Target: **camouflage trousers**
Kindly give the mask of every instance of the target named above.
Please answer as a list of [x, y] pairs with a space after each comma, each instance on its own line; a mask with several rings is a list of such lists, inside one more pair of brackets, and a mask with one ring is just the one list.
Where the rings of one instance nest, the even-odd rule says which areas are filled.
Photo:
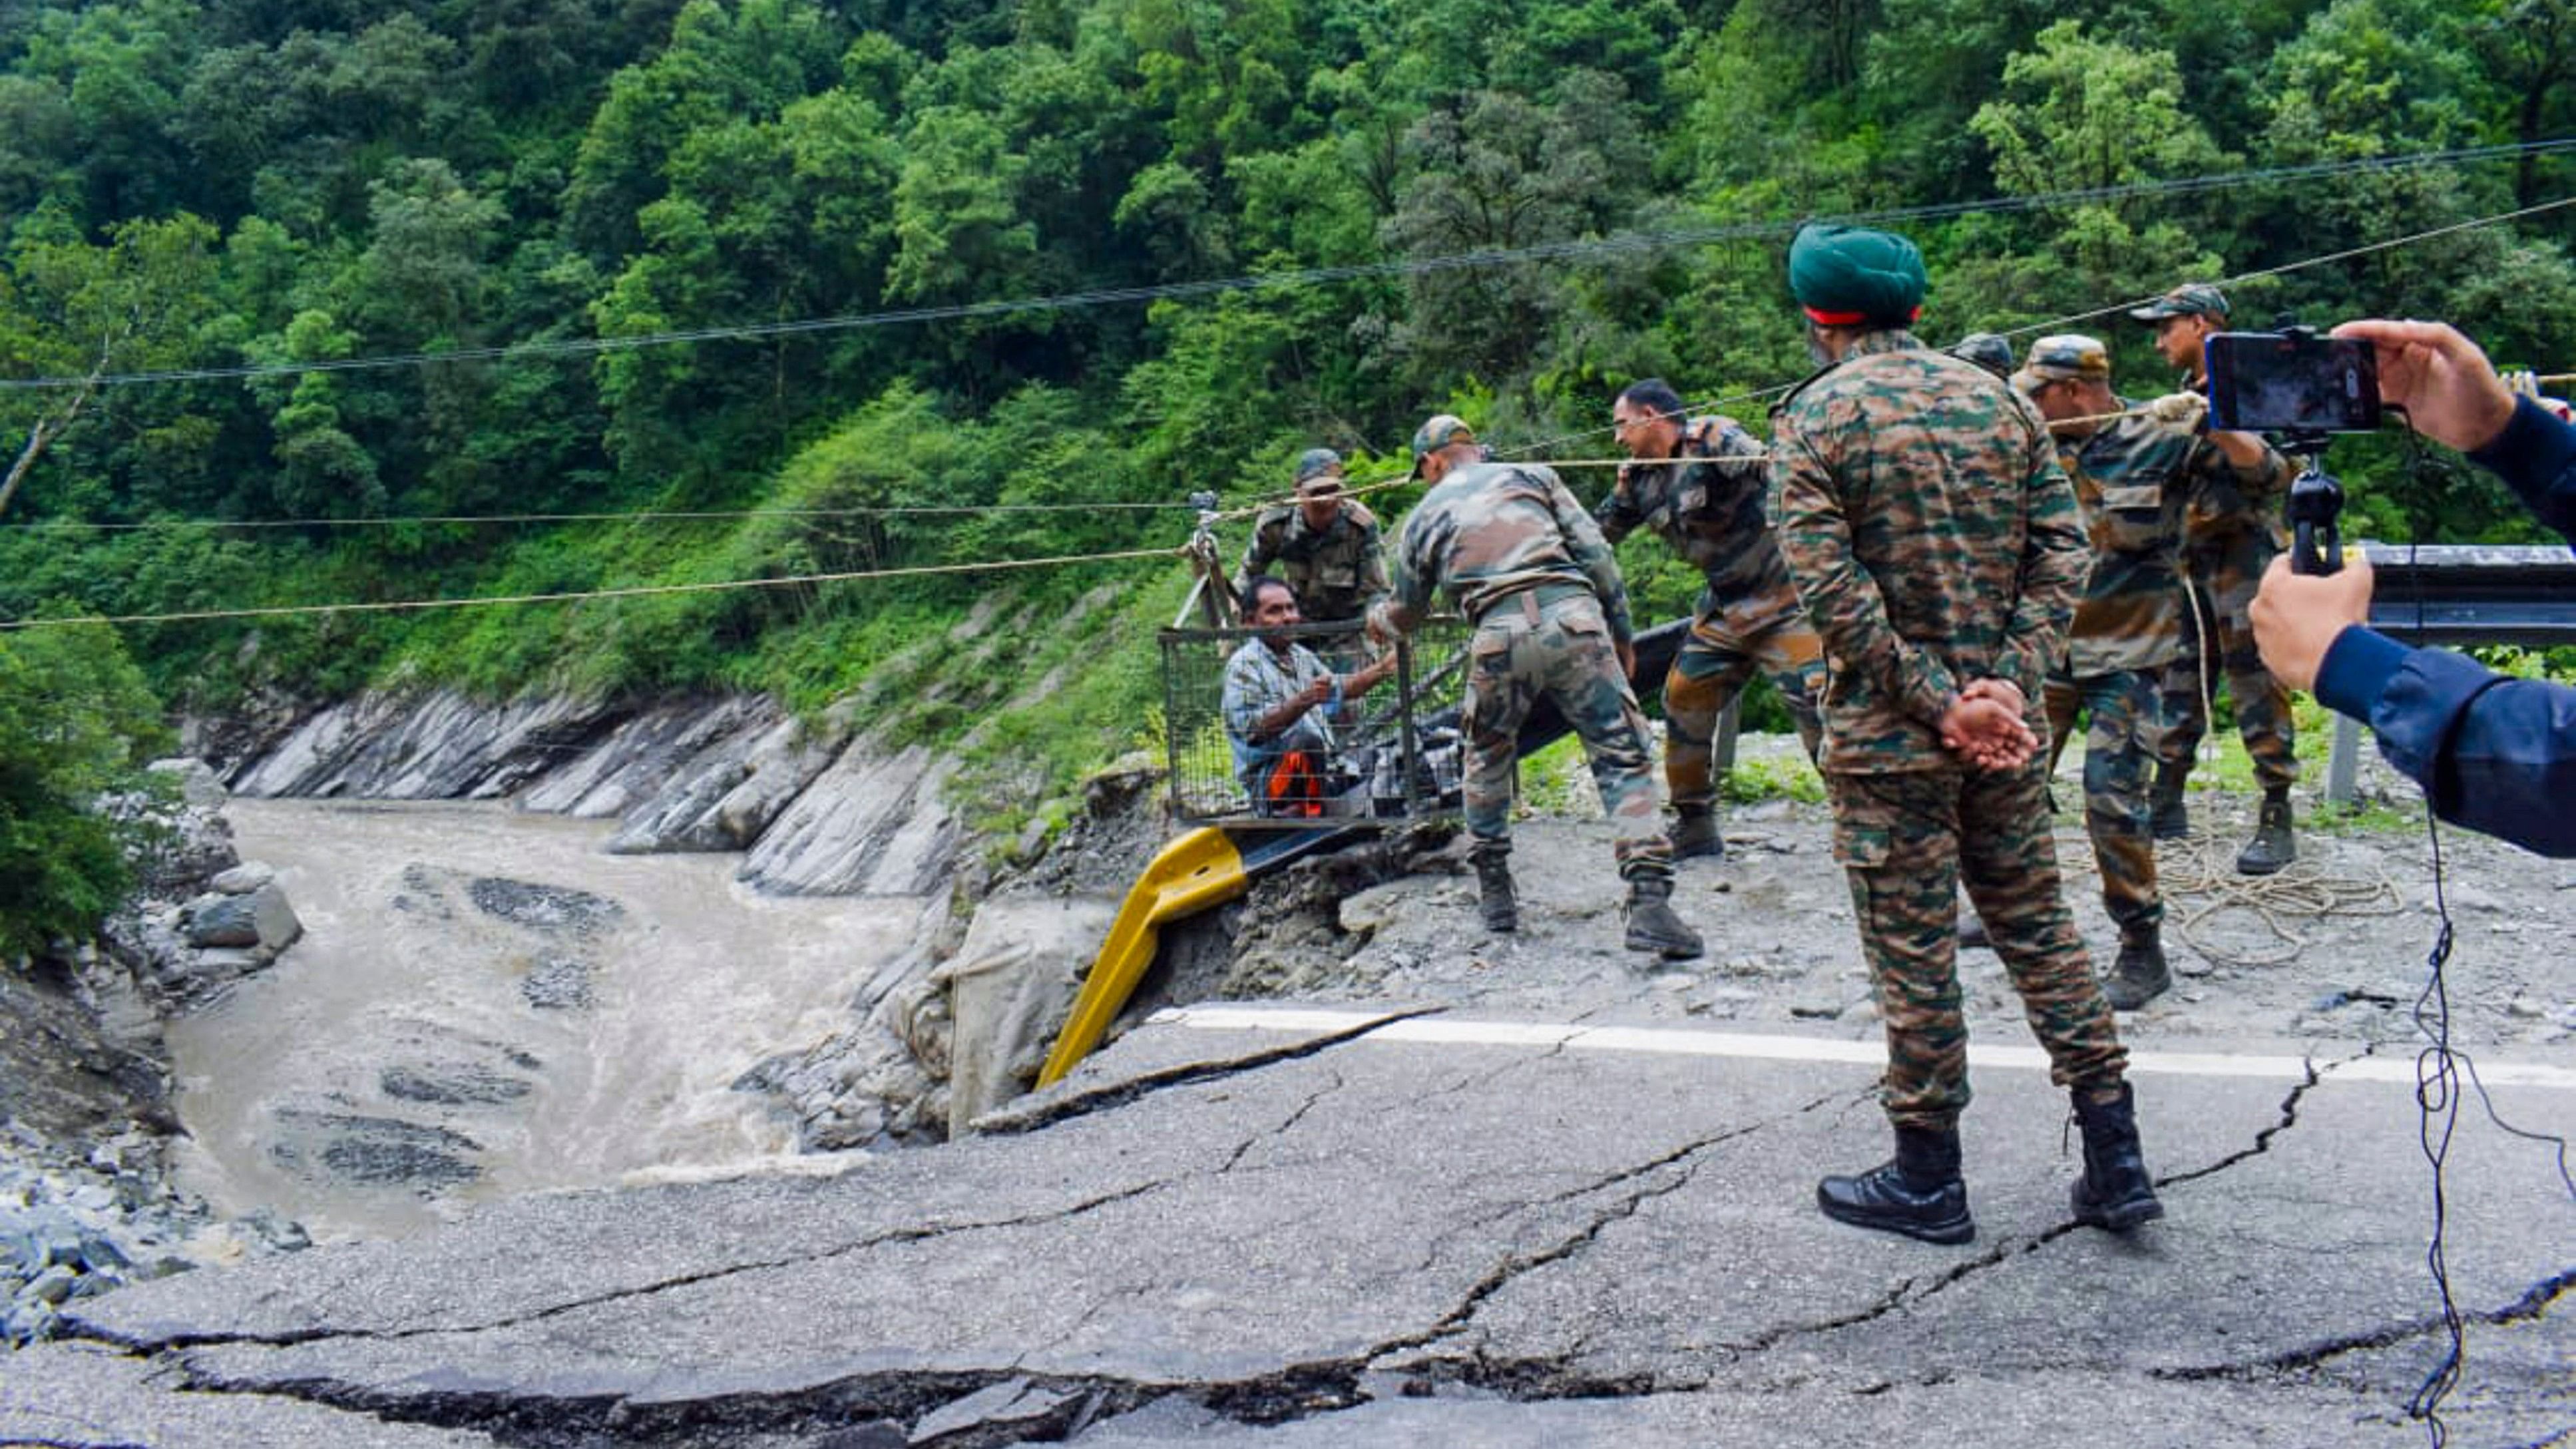
[[1467, 763], [1463, 786], [1465, 822], [1476, 845], [1507, 845], [1521, 725], [1540, 698], [1550, 698], [1582, 741], [1605, 812], [1617, 828], [1615, 853], [1622, 878], [1671, 875], [1671, 848], [1662, 828], [1649, 761], [1646, 724], [1620, 665], [1601, 605], [1588, 590], [1572, 589], [1542, 603], [1538, 590], [1507, 597], [1483, 614], [1472, 635], [1464, 705]]
[[2163, 916], [2151, 829], [2152, 745], [2158, 733], [2159, 700], [2153, 671], [2122, 670], [2079, 677], [2052, 674], [2045, 683], [2044, 698], [2050, 733], [2048, 757], [2052, 772], [2073, 732], [2079, 711], [2086, 716], [2083, 811], [2101, 877], [2104, 901], [2110, 916], [2124, 928], [2157, 925]]
[[1880, 1099], [1896, 1127], [1952, 1128], [1970, 1099], [1961, 990], [1956, 969], [1957, 888], [1963, 883], [2024, 1005], [2025, 1016], [2050, 1059], [2052, 1080], [2064, 1088], [2095, 1090], [2118, 1086], [2127, 1058], [2061, 888], [2047, 806], [2043, 762], [2036, 758], [2022, 769], [2000, 773], [1954, 769], [1829, 775], [1836, 810], [1835, 857], [1845, 866], [1859, 930], [1885, 1026], [1889, 1057]]
[[1794, 608], [1748, 624], [1731, 620], [1705, 594], [1690, 631], [1669, 671], [1663, 687], [1667, 726], [1664, 773], [1674, 807], [1714, 805], [1713, 743], [1718, 721], [1757, 668], [1770, 678], [1792, 716], [1811, 760], [1817, 757], [1820, 737], [1817, 704], [1825, 685], [1822, 640], [1805, 614]]
[[[2294, 730], [2288, 692], [2262, 665], [2250, 624], [2249, 609], [2265, 568], [2278, 550], [2262, 529], [2245, 529], [2229, 535], [2226, 543], [2190, 552], [2190, 608], [2185, 610], [2183, 654], [2164, 672], [2162, 683], [2164, 727], [2154, 749], [2159, 761], [2188, 768], [2208, 730], [2206, 699], [2213, 699], [2222, 675], [2235, 703], [2237, 725], [2260, 784], [2265, 790], [2286, 789], [2297, 780]], [[2201, 636], [2201, 620], [2208, 618], [2219, 642], [2214, 661]]]

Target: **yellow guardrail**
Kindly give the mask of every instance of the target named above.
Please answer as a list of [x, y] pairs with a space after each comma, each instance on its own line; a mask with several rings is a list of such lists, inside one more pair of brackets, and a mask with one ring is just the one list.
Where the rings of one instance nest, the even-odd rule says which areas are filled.
[[1140, 876], [1126, 898], [1036, 1081], [1040, 1088], [1059, 1080], [1095, 1048], [1154, 960], [1162, 924], [1191, 915], [1244, 893], [1251, 881], [1238, 848], [1223, 829], [1208, 827], [1190, 830], [1167, 845]]

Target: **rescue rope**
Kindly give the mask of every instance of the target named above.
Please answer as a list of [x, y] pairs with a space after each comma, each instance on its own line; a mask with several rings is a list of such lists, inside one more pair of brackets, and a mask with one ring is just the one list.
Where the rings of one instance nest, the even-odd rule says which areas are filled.
[[[2286, 965], [2314, 944], [2292, 928], [2294, 924], [2336, 918], [2391, 916], [2402, 913], [2405, 903], [2393, 880], [2375, 865], [2367, 876], [2326, 873], [2305, 857], [2271, 876], [2245, 876], [2234, 871], [2233, 846], [2215, 833], [2197, 830], [2184, 840], [2157, 842], [2158, 888], [2168, 903], [2167, 918], [2178, 940], [2212, 963], [2241, 969]], [[2206, 929], [2233, 915], [2252, 915], [2275, 944], [2243, 950], [2214, 945]]]
[[[2371, 879], [2324, 873], [2308, 858], [2267, 876], [2238, 874], [2224, 840], [2210, 832], [2194, 831], [2178, 842], [2156, 842], [2158, 888], [2178, 940], [2212, 963], [2241, 969], [2288, 964], [2310, 943], [2285, 923], [2285, 917], [2314, 922], [2329, 915], [2386, 916], [2402, 912], [2404, 900], [2385, 871], [2373, 866]], [[2215, 690], [2224, 655], [2213, 608], [2184, 570], [2183, 588], [2198, 635], [2198, 668], [2194, 671], [2206, 741], [2216, 737]], [[2234, 913], [2249, 913], [2267, 930], [2275, 947], [2244, 952], [2214, 946], [2201, 928]]]
[[516, 606], [607, 599], [728, 592], [903, 577], [990, 572], [1174, 556], [1186, 552], [1184, 547], [905, 567], [692, 583], [499, 596], [276, 606], [144, 614], [0, 620], [0, 631], [83, 625], [130, 625], [361, 613], [406, 612], [494, 606]]
[[832, 508], [765, 508], [734, 510], [657, 510], [469, 515], [378, 516], [244, 520], [196, 519], [159, 519], [123, 522], [45, 520], [0, 524], [0, 530], [30, 531], [65, 530], [104, 532], [196, 529], [223, 530], [565, 523], [753, 520], [768, 518], [815, 519], [908, 516], [945, 516], [1005, 513], [1091, 513], [1135, 510], [1172, 511], [1188, 507], [1185, 502], [1100, 501], [1043, 504], [925, 505], [856, 506]]

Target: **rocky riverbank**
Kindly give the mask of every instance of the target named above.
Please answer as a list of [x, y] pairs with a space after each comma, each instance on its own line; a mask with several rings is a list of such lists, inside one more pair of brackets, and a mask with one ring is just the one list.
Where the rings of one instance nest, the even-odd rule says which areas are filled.
[[265, 866], [240, 861], [222, 807], [226, 793], [202, 762], [172, 760], [153, 767], [162, 788], [106, 802], [106, 808], [140, 825], [136, 896], [106, 924], [99, 940], [0, 966], [0, 1153], [0, 1338], [16, 1345], [52, 1335], [65, 1304], [134, 1282], [261, 1252], [296, 1250], [310, 1242], [300, 1227], [269, 1212], [229, 1221], [170, 1183], [171, 1147], [180, 1130], [163, 1028], [166, 1017], [215, 999], [243, 977], [268, 967], [302, 932], [291, 906]]
[[[319, 710], [274, 709], [186, 728], [205, 761], [170, 767], [170, 818], [154, 825], [141, 896], [89, 945], [10, 972], [0, 1002], [6, 1059], [37, 1064], [5, 1088], [12, 1139], [0, 1148], [0, 1250], [17, 1339], [39, 1336], [62, 1301], [184, 1263], [301, 1242], [298, 1225], [261, 1212], [237, 1231], [169, 1182], [179, 1125], [165, 1024], [176, 1020], [196, 1043], [190, 1081], [219, 1083], [319, 1050], [332, 1060], [228, 1104], [218, 1140], [251, 1175], [211, 1178], [201, 1145], [183, 1153], [222, 1205], [296, 1199], [305, 1186], [437, 1205], [511, 1190], [492, 1152], [527, 1152], [576, 1101], [597, 1099], [611, 1078], [577, 1064], [602, 1031], [619, 987], [634, 988], [620, 932], [672, 944], [651, 907], [636, 917], [587, 887], [596, 872], [572, 859], [536, 872], [513, 871], [506, 844], [462, 865], [400, 859], [386, 900], [339, 902], [343, 918], [389, 912], [417, 928], [382, 960], [435, 962], [434, 977], [500, 970], [512, 978], [503, 1007], [470, 1020], [440, 1020], [458, 998], [406, 1007], [370, 988], [367, 1006], [391, 1033], [371, 1049], [368, 1031], [231, 1047], [207, 1028], [248, 984], [260, 1023], [303, 1009], [268, 971], [303, 928], [269, 866], [241, 860], [222, 809], [228, 795], [349, 800], [359, 829], [376, 801], [487, 800], [534, 814], [615, 822], [599, 849], [618, 855], [719, 854], [753, 897], [839, 896], [886, 925], [838, 934], [843, 956], [868, 963], [855, 984], [804, 992], [797, 1026], [746, 1040], [713, 1088], [789, 1127], [777, 1150], [824, 1152], [931, 1143], [1027, 1085], [1127, 876], [1161, 839], [1150, 769], [1113, 771], [1057, 842], [1034, 832], [1003, 851], [973, 852], [941, 797], [950, 768], [919, 748], [880, 748], [840, 712], [797, 720], [763, 698], [724, 697], [640, 704], [551, 700], [488, 707], [445, 694], [365, 697]], [[671, 1159], [697, 1170], [731, 1138], [703, 1119]], [[649, 1163], [655, 1119], [610, 1127]], [[645, 1070], [675, 1066], [670, 1045], [629, 1043]], [[753, 959], [762, 991], [793, 990], [774, 960]], [[442, 931], [465, 932], [489, 960], [444, 948]], [[743, 958], [740, 944], [707, 939], [712, 959]], [[316, 989], [361, 992], [345, 979]]]

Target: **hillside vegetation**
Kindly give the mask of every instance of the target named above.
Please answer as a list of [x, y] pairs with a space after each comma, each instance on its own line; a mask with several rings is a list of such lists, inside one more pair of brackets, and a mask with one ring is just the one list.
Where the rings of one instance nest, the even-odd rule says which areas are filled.
[[[2191, 278], [2235, 277], [2562, 199], [2576, 153], [2535, 146], [2576, 128], [2576, 0], [2136, 0], [2063, 9], [2012, 0], [1227, 0], [877, 0], [828, 7], [805, 0], [0, 0], [0, 378], [66, 384], [0, 389], [0, 456], [24, 465], [0, 503], [0, 619], [577, 592], [1119, 552], [1181, 543], [1193, 489], [1241, 502], [1282, 489], [1295, 451], [1326, 443], [1377, 477], [1425, 412], [1460, 410], [1508, 453], [1597, 458], [1611, 392], [1647, 373], [1760, 421], [1758, 394], [1806, 370], [1779, 258], [1799, 216], [1901, 212], [1933, 263], [1930, 340], [2081, 315]], [[872, 690], [902, 731], [953, 740], [972, 727], [1011, 809], [1035, 808], [1077, 768], [1151, 737], [1158, 695], [1151, 632], [1180, 601], [1178, 565], [1157, 559], [523, 606], [124, 625], [121, 642], [167, 705], [218, 711], [251, 690], [309, 697], [398, 682], [583, 690], [772, 689], [810, 708], [895, 665], [943, 688]], [[2240, 317], [2451, 316], [2504, 360], [2569, 371], [2576, 319], [2569, 210], [2546, 210], [2237, 285]], [[2530, 536], [2492, 481], [2367, 439], [2338, 446], [2359, 536], [2464, 540]], [[968, 617], [1027, 633], [1004, 678], [959, 679], [944, 641]], [[1649, 613], [1686, 608], [1694, 582], [1643, 540], [1627, 547]], [[2133, 391], [2165, 390], [2142, 327], [2100, 318]], [[2384, 169], [2315, 169], [2476, 146], [2524, 150]]]

